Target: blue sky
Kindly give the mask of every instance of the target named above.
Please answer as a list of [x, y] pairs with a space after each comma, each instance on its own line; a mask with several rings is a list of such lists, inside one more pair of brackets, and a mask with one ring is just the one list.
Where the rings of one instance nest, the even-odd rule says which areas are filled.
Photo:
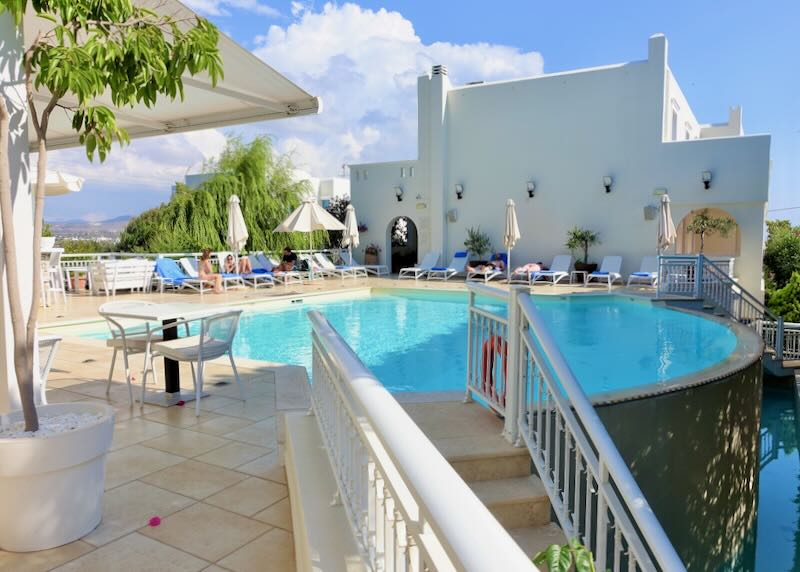
[[[105, 165], [88, 165], [79, 151], [51, 152], [51, 166], [87, 177], [83, 193], [47, 200], [47, 220], [86, 217], [97, 219], [137, 213], [168, 199], [172, 183], [222, 148], [225, 133], [234, 132], [248, 137], [258, 133], [272, 134], [277, 150], [290, 153], [298, 166], [318, 176], [336, 175], [342, 163], [413, 158], [416, 151], [415, 77], [434, 63], [446, 63], [454, 82], [502, 79], [647, 58], [647, 38], [658, 31], [666, 34], [670, 43], [670, 65], [701, 123], [726, 121], [728, 105], [743, 105], [746, 133], [772, 133], [772, 171], [769, 209], [800, 207], [800, 34], [800, 2], [579, 2], [375, 1], [335, 4], [256, 0], [183, 0], [229, 35], [324, 101], [324, 115], [138, 141], [123, 150], [116, 149]], [[770, 218], [789, 218], [800, 225], [800, 209], [769, 212]]]

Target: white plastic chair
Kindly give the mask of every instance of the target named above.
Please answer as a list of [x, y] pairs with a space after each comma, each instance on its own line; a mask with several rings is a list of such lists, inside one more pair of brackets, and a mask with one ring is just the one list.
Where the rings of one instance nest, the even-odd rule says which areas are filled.
[[425, 254], [421, 263], [413, 267], [402, 268], [398, 276], [398, 279], [404, 279], [404, 278], [417, 280], [428, 272], [438, 263], [440, 256], [441, 255], [437, 252], [432, 251]]
[[532, 285], [539, 281], [551, 282], [553, 286], [562, 280], [569, 277], [569, 273], [573, 263], [573, 257], [570, 255], [556, 255], [553, 260], [549, 270], [538, 271], [533, 274], [531, 282]]
[[634, 283], [643, 284], [650, 286], [656, 286], [658, 279], [658, 269], [659, 265], [658, 260], [658, 256], [645, 256], [642, 260], [639, 271], [631, 274], [628, 279], [627, 285], [629, 286]]
[[[228, 355], [242, 401], [247, 399], [238, 373], [232, 352], [232, 343], [237, 331], [242, 310], [230, 310], [205, 317], [178, 321], [150, 330], [147, 336], [146, 347], [146, 363], [158, 355], [176, 361], [197, 364], [196, 376], [193, 368], [193, 379], [195, 391], [195, 403], [196, 415], [200, 416], [200, 401], [202, 394], [205, 362]], [[184, 326], [188, 330], [192, 323], [199, 323], [201, 333], [167, 341], [156, 334], [167, 328]], [[147, 370], [145, 370], [142, 381], [142, 402], [144, 404]]]
[[622, 282], [622, 277], [620, 272], [622, 263], [622, 256], [605, 256], [601, 263], [600, 269], [587, 275], [584, 285], [585, 287], [592, 283], [597, 283], [607, 285], [609, 289], [613, 283], [617, 281]]

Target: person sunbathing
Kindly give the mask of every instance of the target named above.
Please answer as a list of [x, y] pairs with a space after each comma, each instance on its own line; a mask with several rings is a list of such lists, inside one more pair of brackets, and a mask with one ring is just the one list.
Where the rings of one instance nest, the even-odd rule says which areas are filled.
[[[224, 262], [224, 267], [223, 272], [231, 274], [237, 274], [237, 264], [232, 254], [228, 254]], [[249, 258], [245, 256], [241, 258], [238, 263], [238, 274], [251, 274], [253, 270]]]
[[298, 258], [296, 254], [291, 251], [293, 250], [289, 247], [285, 247], [283, 251], [283, 255], [281, 263], [273, 268], [273, 272], [289, 272], [293, 271], [297, 262]]
[[488, 273], [494, 271], [498, 271], [502, 272], [505, 268], [505, 265], [500, 254], [494, 254], [489, 262], [475, 266], [475, 267], [467, 265], [467, 271], [477, 273]]
[[222, 280], [222, 275], [214, 272], [211, 263], [211, 250], [207, 248], [202, 250], [202, 254], [198, 267], [198, 274], [200, 279], [214, 284], [214, 293], [223, 293]]

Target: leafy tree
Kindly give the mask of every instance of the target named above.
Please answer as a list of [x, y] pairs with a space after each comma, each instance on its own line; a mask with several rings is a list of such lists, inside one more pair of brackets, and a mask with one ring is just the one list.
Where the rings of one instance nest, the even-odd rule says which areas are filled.
[[589, 264], [588, 259], [588, 252], [590, 246], [600, 243], [599, 237], [599, 233], [587, 229], [583, 229], [577, 226], [572, 227], [568, 232], [565, 246], [572, 251], [583, 250], [583, 258], [580, 262], [585, 264]]
[[700, 247], [699, 251], [701, 255], [704, 250], [704, 242], [706, 236], [711, 236], [717, 233], [726, 238], [732, 228], [736, 227], [736, 223], [733, 219], [724, 216], [716, 217], [709, 214], [709, 209], [704, 209], [696, 213], [687, 227], [687, 230], [699, 236], [700, 240]]
[[[97, 154], [102, 162], [116, 139], [121, 145], [129, 140], [126, 131], [118, 126], [112, 109], [96, 103], [97, 97], [107, 94], [115, 106], [154, 105], [160, 95], [174, 99], [183, 96], [182, 74], [206, 73], [214, 86], [222, 74], [222, 64], [217, 46], [219, 32], [211, 23], [199, 17], [183, 18], [160, 14], [126, 0], [32, 0], [31, 4], [44, 26], [25, 51], [23, 59], [27, 104], [37, 140], [38, 158], [37, 186], [35, 192], [32, 256], [38, 260], [42, 227], [47, 161], [47, 136], [49, 120], [54, 111], [71, 114], [73, 127], [90, 160]], [[9, 157], [10, 112], [5, 98], [0, 96], [0, 205], [9, 302], [14, 340], [14, 364], [27, 431], [38, 431], [38, 420], [33, 397], [33, 357], [39, 304], [40, 266], [33, 264], [32, 302], [27, 323], [23, 313], [16, 253]], [[28, 0], [0, 0], [0, 14], [7, 12], [20, 26], [28, 4]], [[41, 106], [35, 96], [35, 89], [45, 89], [51, 96]]]
[[[141, 252], [172, 252], [197, 251], [203, 248], [222, 251], [226, 248], [228, 204], [231, 195], [236, 194], [240, 199], [242, 212], [249, 234], [246, 249], [276, 252], [287, 246], [297, 249], [308, 248], [308, 235], [299, 233], [288, 234], [272, 232], [299, 203], [308, 191], [307, 182], [295, 182], [292, 177], [292, 165], [287, 157], [275, 155], [268, 137], [261, 136], [246, 144], [238, 137], [229, 138], [225, 149], [217, 160], [208, 162], [204, 167], [211, 176], [194, 188], [178, 183], [174, 194], [170, 201], [131, 220], [120, 236], [119, 247], [122, 251]], [[323, 232], [315, 232], [314, 245], [327, 245], [327, 235]]]
[[800, 272], [800, 227], [793, 227], [788, 220], [779, 220], [775, 221], [767, 221], [768, 235], [764, 252], [764, 266], [765, 280], [768, 291], [784, 287], [795, 272]]
[[768, 305], [771, 310], [778, 315], [783, 317], [786, 322], [800, 322], [800, 272], [794, 272], [784, 287], [777, 290], [772, 291], [768, 299]]
[[42, 228], [42, 232], [41, 236], [44, 237], [53, 237], [54, 235], [51, 224], [45, 223], [44, 223]]
[[[336, 197], [332, 198], [326, 210], [338, 220], [343, 223], [345, 222], [347, 208], [350, 203], [350, 196], [344, 197]], [[341, 243], [344, 235], [344, 231], [330, 231], [329, 234], [330, 245], [335, 248], [340, 248], [342, 247]]]

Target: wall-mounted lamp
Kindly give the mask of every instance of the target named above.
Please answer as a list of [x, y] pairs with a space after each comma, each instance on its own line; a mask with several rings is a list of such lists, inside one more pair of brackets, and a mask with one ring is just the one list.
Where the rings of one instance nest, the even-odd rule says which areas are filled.
[[457, 199], [461, 200], [463, 198], [464, 188], [462, 184], [455, 184], [455, 190], [457, 197]]
[[526, 184], [527, 191], [529, 198], [533, 198], [535, 194], [535, 190], [536, 186], [534, 182], [530, 181], [529, 180]]
[[606, 193], [610, 193], [613, 182], [613, 180], [611, 176], [604, 176], [602, 180], [603, 180], [603, 185], [605, 189]]
[[706, 190], [710, 189], [711, 182], [712, 178], [712, 173], [709, 171], [703, 171], [702, 174], [702, 180], [704, 185], [704, 189]]
[[398, 202], [401, 202], [403, 200], [403, 196], [404, 192], [402, 187], [400, 186], [396, 186], [395, 188], [394, 186], [395, 195], [397, 199]]

